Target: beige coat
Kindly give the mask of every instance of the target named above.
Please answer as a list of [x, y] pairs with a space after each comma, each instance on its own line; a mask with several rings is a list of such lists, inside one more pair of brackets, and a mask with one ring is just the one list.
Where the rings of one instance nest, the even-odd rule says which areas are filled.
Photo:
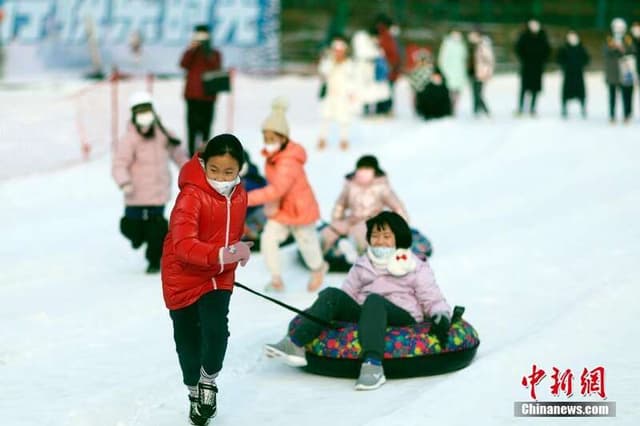
[[387, 178], [385, 175], [376, 177], [368, 186], [362, 186], [349, 177], [347, 177], [342, 191], [336, 202], [332, 215], [332, 220], [347, 220], [353, 224], [367, 219], [379, 213], [387, 208], [401, 215], [404, 219], [408, 221], [408, 216], [405, 207], [391, 187]]

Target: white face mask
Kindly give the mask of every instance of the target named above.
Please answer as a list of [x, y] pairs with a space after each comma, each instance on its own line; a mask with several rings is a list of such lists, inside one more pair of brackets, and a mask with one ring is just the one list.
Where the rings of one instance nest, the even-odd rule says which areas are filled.
[[574, 46], [578, 45], [579, 41], [579, 36], [575, 33], [569, 33], [567, 36], [567, 40], [568, 44]]
[[143, 128], [147, 128], [151, 126], [153, 123], [155, 119], [154, 113], [151, 111], [147, 111], [149, 112], [145, 112], [137, 113], [135, 116], [135, 121], [137, 125]]
[[228, 197], [233, 189], [240, 182], [240, 178], [238, 175], [234, 180], [230, 181], [220, 181], [213, 179], [207, 178], [208, 183], [212, 188], [223, 196]]
[[386, 265], [391, 257], [395, 254], [396, 249], [395, 247], [373, 246], [369, 246], [367, 249], [367, 253], [372, 262], [379, 265]]
[[264, 148], [267, 153], [272, 154], [280, 150], [281, 149], [281, 145], [277, 143], [267, 143], [269, 144], [265, 144]]

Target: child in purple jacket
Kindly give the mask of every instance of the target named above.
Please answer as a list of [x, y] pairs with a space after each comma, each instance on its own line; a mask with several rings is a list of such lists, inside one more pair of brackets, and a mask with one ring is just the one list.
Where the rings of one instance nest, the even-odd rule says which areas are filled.
[[[361, 366], [360, 375], [355, 386], [356, 390], [367, 390], [379, 388], [386, 381], [382, 365], [386, 327], [408, 325], [423, 321], [426, 316], [430, 317], [433, 324], [432, 329], [443, 345], [449, 331], [451, 310], [436, 282], [428, 263], [419, 260], [410, 250], [412, 240], [409, 226], [401, 216], [393, 212], [383, 211], [366, 222], [368, 247], [365, 255], [359, 257], [351, 269], [341, 289], [330, 287], [320, 292], [318, 298], [306, 312], [327, 321], [337, 320], [357, 322], [363, 362]], [[287, 336], [277, 343], [265, 345], [265, 351], [268, 356], [281, 358], [285, 363], [294, 366], [305, 366], [306, 362], [304, 346], [316, 338], [325, 327], [304, 317], [301, 324], [292, 336]]]

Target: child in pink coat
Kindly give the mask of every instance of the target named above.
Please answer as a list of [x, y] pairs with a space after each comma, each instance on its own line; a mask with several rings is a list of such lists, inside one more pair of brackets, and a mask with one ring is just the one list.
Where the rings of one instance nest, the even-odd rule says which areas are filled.
[[[351, 269], [341, 289], [330, 287], [322, 291], [312, 306], [306, 310], [309, 314], [326, 321], [338, 320], [358, 323], [358, 332], [363, 362], [356, 386], [356, 390], [367, 390], [379, 388], [385, 381], [382, 360], [384, 352], [384, 339], [387, 326], [402, 326], [424, 321], [425, 317], [431, 318], [433, 331], [440, 341], [441, 345], [445, 345], [450, 326], [451, 308], [440, 291], [428, 263], [419, 260], [409, 249], [412, 241], [410, 228], [404, 219], [396, 213], [385, 211], [368, 220], [366, 224], [366, 233], [369, 246], [365, 255], [359, 257]], [[323, 330], [324, 326], [302, 317], [302, 321], [291, 337], [287, 336], [278, 343], [265, 345], [267, 356], [278, 357], [291, 366], [306, 366], [304, 346], [314, 340]]]
[[[322, 230], [323, 251], [325, 252], [331, 248], [340, 237], [349, 237], [355, 243], [357, 252], [352, 254], [353, 257], [363, 253], [367, 247], [365, 221], [371, 217], [387, 209], [399, 214], [408, 222], [408, 215], [404, 206], [393, 189], [384, 171], [380, 168], [377, 158], [372, 155], [365, 155], [358, 159], [355, 171], [346, 176], [344, 186], [335, 204], [330, 225]], [[342, 250], [354, 252], [353, 246], [340, 245]]]
[[163, 241], [168, 229], [168, 223], [164, 216], [164, 207], [170, 198], [171, 177], [169, 167], [170, 158], [180, 168], [188, 159], [180, 145], [180, 141], [166, 131], [158, 119], [154, 111], [151, 96], [145, 92], [138, 92], [131, 95], [130, 104], [132, 117], [124, 136], [116, 145], [112, 159], [112, 177], [123, 192], [125, 203], [125, 213], [120, 222], [120, 230], [125, 237], [130, 240], [134, 249], [139, 248], [143, 243], [147, 242], [146, 255], [148, 263], [147, 273], [159, 273]]

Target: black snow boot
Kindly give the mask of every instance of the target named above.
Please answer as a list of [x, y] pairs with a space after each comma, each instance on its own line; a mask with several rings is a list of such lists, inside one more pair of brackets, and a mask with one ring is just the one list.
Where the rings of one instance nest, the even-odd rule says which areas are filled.
[[197, 409], [201, 416], [207, 417], [207, 419], [215, 417], [217, 410], [217, 406], [216, 397], [218, 390], [215, 384], [203, 383], [201, 381], [198, 385], [199, 403]]
[[160, 265], [155, 263], [149, 263], [148, 268], [147, 266], [146, 273], [149, 274], [155, 274], [160, 272]]
[[120, 231], [126, 238], [130, 240], [132, 247], [135, 249], [139, 248], [144, 242], [143, 221], [138, 219], [133, 219], [125, 216], [120, 219]]
[[190, 404], [189, 418], [192, 425], [198, 426], [202, 426], [207, 425], [209, 421], [209, 417], [206, 417], [200, 414], [198, 407], [199, 403], [199, 398], [190, 396], [189, 398]]

